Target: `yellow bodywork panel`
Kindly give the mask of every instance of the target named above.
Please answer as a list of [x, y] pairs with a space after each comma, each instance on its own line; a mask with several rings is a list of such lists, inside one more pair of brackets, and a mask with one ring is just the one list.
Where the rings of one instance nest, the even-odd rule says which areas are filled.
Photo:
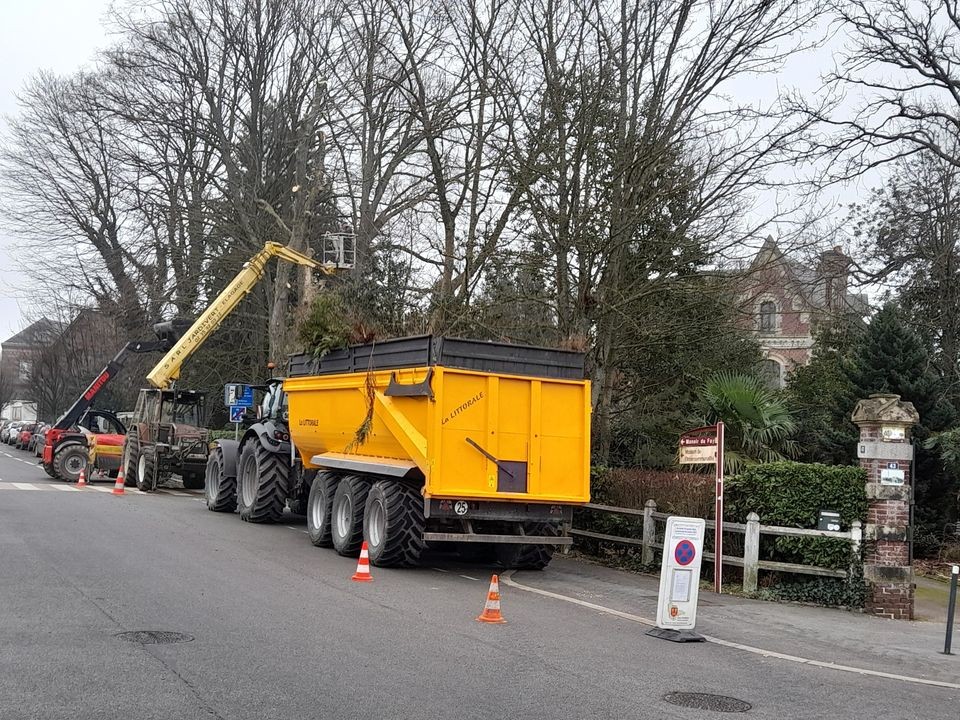
[[[313, 467], [312, 457], [329, 452], [372, 461], [381, 458], [414, 462], [426, 478], [424, 493], [429, 497], [501, 500], [571, 504], [589, 502], [590, 382], [496, 374], [441, 367], [288, 378], [283, 384], [288, 395], [291, 436], [306, 466]], [[434, 397], [386, 395], [392, 374], [399, 385], [415, 385], [428, 380]], [[365, 438], [357, 435], [372, 411], [372, 422]]]

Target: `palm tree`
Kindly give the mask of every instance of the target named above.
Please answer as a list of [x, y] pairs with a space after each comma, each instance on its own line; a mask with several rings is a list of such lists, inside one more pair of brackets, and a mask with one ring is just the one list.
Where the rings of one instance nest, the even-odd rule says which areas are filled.
[[757, 377], [740, 372], [721, 371], [709, 378], [702, 391], [702, 399], [706, 408], [707, 422], [712, 423], [722, 420], [725, 426], [725, 449], [724, 468], [726, 473], [734, 474], [747, 465], [784, 460], [797, 455], [797, 444], [792, 438], [797, 429], [797, 424], [783, 400]]

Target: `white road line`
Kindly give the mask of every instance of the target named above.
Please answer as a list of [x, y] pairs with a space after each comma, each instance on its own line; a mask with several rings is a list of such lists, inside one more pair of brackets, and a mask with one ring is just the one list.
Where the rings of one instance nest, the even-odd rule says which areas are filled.
[[479, 578], [472, 577], [464, 574], [458, 574], [459, 577], [473, 581], [479, 581]]
[[449, 573], [450, 571], [445, 569], [434, 567], [432, 570], [443, 573]]
[[80, 490], [75, 487], [67, 485], [52, 485], [51, 487], [55, 490], [61, 491], [72, 492], [79, 492]]
[[[924, 685], [956, 689], [960, 689], [960, 683], [955, 683], [908, 676], [827, 662], [771, 651], [756, 647], [724, 640], [714, 637], [704, 635], [707, 641], [718, 645], [762, 656], [827, 669]], [[560, 594], [520, 584], [511, 578], [515, 571], [511, 570], [500, 576], [505, 586], [571, 603], [647, 626], [655, 626], [655, 622], [646, 618]]]
[[10, 484], [15, 488], [21, 490], [38, 490], [41, 489], [31, 483], [19, 482], [11, 482]]
[[112, 493], [112, 488], [102, 487], [93, 486], [93, 487], [88, 486], [89, 489], [99, 492], [104, 493]]

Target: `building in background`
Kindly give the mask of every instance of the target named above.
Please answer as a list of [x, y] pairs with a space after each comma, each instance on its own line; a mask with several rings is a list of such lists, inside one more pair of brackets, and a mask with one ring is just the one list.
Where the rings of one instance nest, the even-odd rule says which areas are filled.
[[37, 401], [34, 377], [38, 362], [44, 350], [50, 346], [58, 337], [60, 329], [56, 323], [46, 318], [42, 318], [0, 344], [0, 417], [13, 420], [33, 421], [37, 419]]
[[844, 316], [862, 318], [869, 312], [866, 295], [849, 292], [848, 282], [851, 259], [838, 247], [822, 252], [816, 260], [807, 263], [789, 256], [781, 251], [772, 237], [768, 237], [739, 282], [738, 300], [746, 325], [754, 332], [764, 354], [764, 372], [773, 387], [782, 387], [791, 370], [810, 361], [817, 333], [830, 319]]

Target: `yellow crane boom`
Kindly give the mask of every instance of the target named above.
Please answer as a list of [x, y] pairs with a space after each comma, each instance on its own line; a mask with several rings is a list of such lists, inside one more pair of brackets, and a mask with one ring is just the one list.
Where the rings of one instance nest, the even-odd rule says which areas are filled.
[[333, 263], [323, 264], [280, 243], [267, 242], [262, 250], [252, 257], [238, 274], [205, 310], [148, 374], [147, 379], [152, 386], [162, 389], [167, 388], [178, 378], [183, 364], [212, 334], [260, 280], [265, 273], [267, 263], [273, 256], [298, 264], [312, 267], [330, 275], [336, 267]]

